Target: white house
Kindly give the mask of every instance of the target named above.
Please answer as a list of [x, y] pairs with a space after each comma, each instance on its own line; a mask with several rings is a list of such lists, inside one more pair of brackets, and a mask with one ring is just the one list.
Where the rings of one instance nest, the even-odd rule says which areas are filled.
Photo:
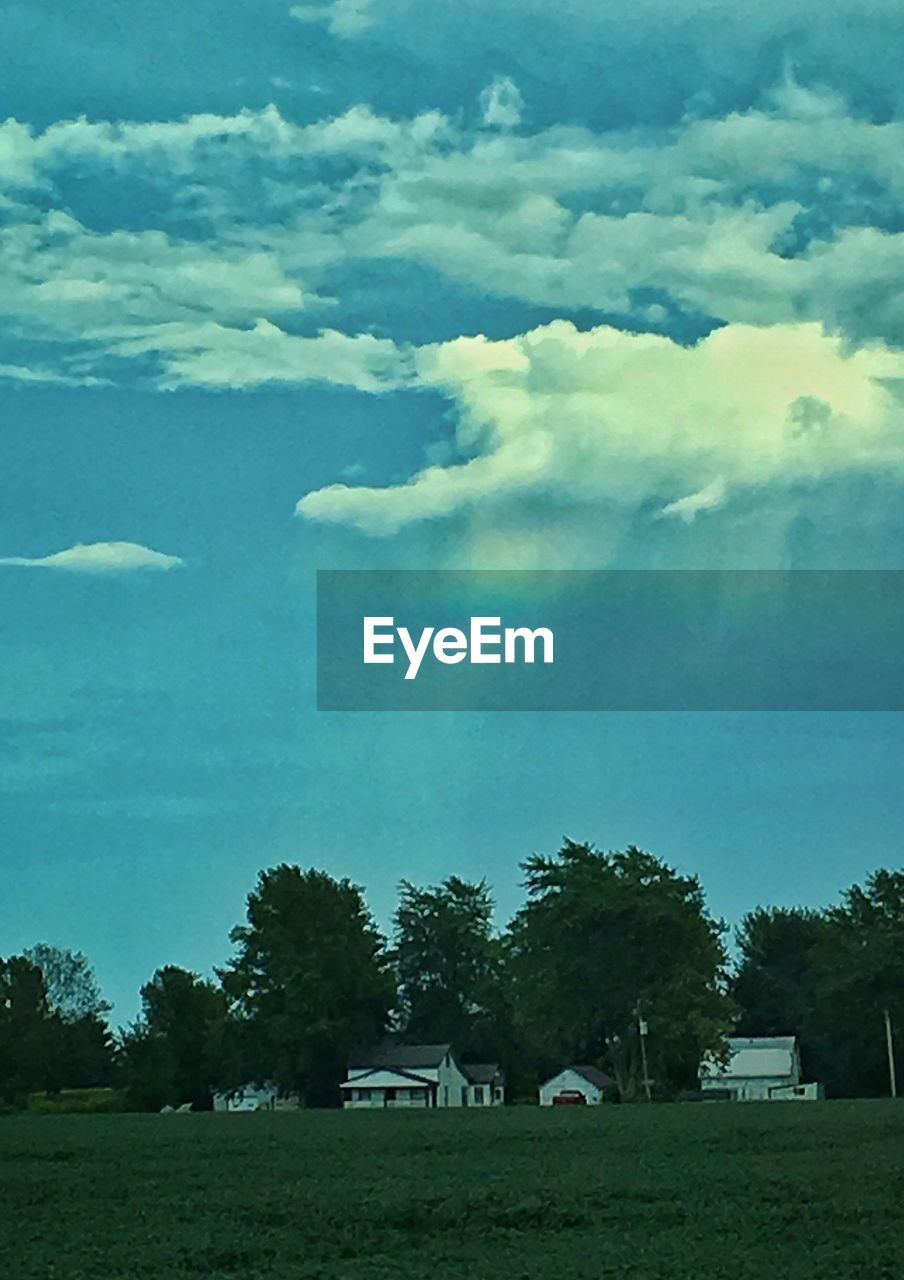
[[436, 1045], [392, 1045], [369, 1049], [354, 1055], [348, 1067], [347, 1078], [341, 1087], [344, 1108], [441, 1108], [498, 1105], [504, 1101], [504, 1083], [497, 1064], [480, 1064], [471, 1068], [462, 1067], [449, 1043]]
[[574, 1102], [580, 1105], [599, 1105], [603, 1100], [606, 1089], [612, 1087], [613, 1081], [605, 1073], [590, 1065], [574, 1065], [565, 1068], [539, 1087], [539, 1105], [544, 1106], [556, 1105], [560, 1102]]
[[213, 1110], [223, 1112], [241, 1112], [295, 1110], [298, 1106], [298, 1099], [294, 1096], [281, 1096], [277, 1086], [273, 1083], [268, 1082], [261, 1085], [248, 1084], [226, 1093], [218, 1092], [213, 1094]]
[[792, 1036], [780, 1037], [728, 1038], [729, 1058], [724, 1065], [707, 1058], [701, 1065], [700, 1086], [702, 1092], [717, 1094], [732, 1100], [815, 1100], [823, 1095], [819, 1085], [801, 1083], [801, 1066], [796, 1038]]
[[483, 1063], [481, 1064], [463, 1064], [462, 1069], [469, 1080], [470, 1088], [468, 1105], [477, 1106], [504, 1106], [504, 1093], [505, 1079], [500, 1067], [495, 1063]]

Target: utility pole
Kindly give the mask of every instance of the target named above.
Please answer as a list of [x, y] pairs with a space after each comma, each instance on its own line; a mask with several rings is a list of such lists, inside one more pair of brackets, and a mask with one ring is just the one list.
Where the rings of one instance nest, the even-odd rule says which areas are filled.
[[647, 1061], [646, 1046], [646, 1039], [648, 1028], [646, 1021], [641, 1016], [639, 1002], [637, 1008], [638, 1027], [640, 1042], [641, 1056], [643, 1076], [643, 1083], [647, 1102], [651, 1102], [651, 1092]]
[[897, 1089], [895, 1059], [891, 1017], [887, 1007], [884, 1011], [884, 1016], [890, 1087], [890, 1093], [892, 1098], [897, 1098]]

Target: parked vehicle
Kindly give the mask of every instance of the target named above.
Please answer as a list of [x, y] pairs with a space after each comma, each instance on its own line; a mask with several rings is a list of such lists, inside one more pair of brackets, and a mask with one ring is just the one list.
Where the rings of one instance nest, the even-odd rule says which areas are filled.
[[553, 1097], [552, 1102], [554, 1106], [569, 1105], [587, 1105], [587, 1100], [584, 1094], [578, 1090], [563, 1090]]

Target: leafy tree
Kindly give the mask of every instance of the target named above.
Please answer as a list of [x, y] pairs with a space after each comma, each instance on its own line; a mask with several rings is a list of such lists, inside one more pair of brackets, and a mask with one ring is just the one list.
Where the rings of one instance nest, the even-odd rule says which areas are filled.
[[740, 1011], [736, 1029], [738, 1034], [749, 1036], [803, 1035], [815, 1001], [813, 962], [815, 949], [825, 937], [828, 923], [824, 913], [798, 908], [759, 908], [745, 915], [737, 932], [739, 959], [731, 985], [731, 993]]
[[183, 1097], [177, 1079], [177, 1068], [172, 1046], [165, 1036], [152, 1032], [145, 1021], [140, 1018], [120, 1033], [117, 1057], [120, 1084], [125, 1088], [130, 1107], [142, 1111], [158, 1111], [165, 1105], [175, 1106], [189, 1100]]
[[400, 1001], [400, 1020], [405, 1037], [415, 1042], [453, 1042], [461, 1052], [479, 1054], [493, 1052], [494, 1022], [500, 1008], [500, 945], [493, 932], [492, 919], [494, 904], [485, 880], [475, 884], [452, 876], [438, 886], [420, 889], [406, 880], [401, 883], [399, 905], [395, 914], [395, 963]]
[[220, 1072], [219, 1058], [227, 1011], [226, 995], [219, 986], [177, 966], [165, 966], [141, 989], [142, 1017], [123, 1036], [120, 1050], [123, 1076], [133, 1104], [144, 1109], [157, 1109], [164, 1104], [177, 1105], [190, 1101], [198, 1110], [210, 1106], [212, 1089]]
[[336, 880], [321, 871], [283, 864], [260, 873], [256, 888], [248, 897], [247, 924], [236, 928], [231, 936], [238, 949], [228, 969], [221, 975], [244, 1037], [248, 1072], [257, 1080], [272, 1079], [286, 1091], [296, 1091], [309, 1106], [337, 1104], [347, 1056], [353, 1048], [383, 1035], [394, 1000], [394, 985], [385, 944], [364, 903], [361, 890], [346, 879]]
[[695, 1082], [702, 1054], [721, 1050], [732, 1007], [724, 992], [725, 976], [724, 925], [708, 916], [698, 879], [681, 876], [657, 858], [633, 846], [623, 852], [603, 853], [588, 845], [567, 841], [555, 857], [535, 855], [523, 863], [529, 900], [512, 921], [509, 944], [517, 1020], [542, 1072], [554, 1070], [568, 1062], [592, 1062], [612, 1074], [625, 1101], [642, 1095], [643, 1080], [638, 1018], [642, 1017], [648, 1028], [649, 1069], [657, 1095], [664, 1096]]
[[885, 1011], [896, 1031], [899, 1068], [904, 1040], [904, 872], [877, 870], [869, 876], [863, 887], [856, 884], [844, 893], [842, 904], [826, 911], [827, 928], [813, 954], [813, 981], [818, 996], [811, 1034], [815, 1042], [818, 1066], [828, 1092], [837, 1096], [880, 1095], [888, 1093], [889, 1082], [885, 1034]]
[[40, 943], [24, 951], [23, 956], [42, 971], [49, 1009], [68, 1022], [87, 1017], [103, 1019], [112, 1007], [103, 999], [93, 971], [85, 954]]
[[113, 1048], [108, 1026], [100, 1013], [79, 1011], [80, 1006], [55, 1007], [48, 990], [45, 971], [36, 961], [41, 952], [37, 948], [0, 962], [0, 1095], [8, 1101], [23, 1101], [28, 1094], [36, 1091], [56, 1092], [64, 1088], [83, 1088], [109, 1084], [113, 1067]]
[[20, 954], [4, 960], [0, 957], [0, 1097], [8, 1103], [21, 1102], [29, 1093], [45, 1087], [49, 1079], [48, 1066], [50, 1058], [49, 1029], [50, 1019], [42, 970]]

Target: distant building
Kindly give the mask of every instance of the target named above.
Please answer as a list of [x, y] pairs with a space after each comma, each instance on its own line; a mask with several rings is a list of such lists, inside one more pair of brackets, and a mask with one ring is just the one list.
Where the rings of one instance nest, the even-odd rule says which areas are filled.
[[465, 1063], [462, 1068], [469, 1081], [471, 1089], [468, 1105], [481, 1106], [500, 1106], [504, 1104], [504, 1088], [505, 1080], [499, 1064], [493, 1063], [471, 1064]]
[[497, 1064], [461, 1065], [450, 1044], [431, 1045], [386, 1045], [362, 1051], [354, 1055], [348, 1066], [347, 1079], [340, 1085], [344, 1108], [453, 1108], [500, 1105], [504, 1102], [504, 1079]]
[[728, 1038], [729, 1058], [724, 1065], [708, 1058], [701, 1064], [700, 1079], [701, 1092], [740, 1101], [759, 1100], [816, 1100], [822, 1096], [821, 1087], [814, 1083], [802, 1083], [800, 1059], [796, 1037], [781, 1037]]
[[273, 1083], [268, 1082], [261, 1085], [248, 1084], [229, 1092], [218, 1092], [213, 1094], [213, 1110], [221, 1112], [242, 1112], [294, 1110], [298, 1108], [298, 1098], [294, 1095], [284, 1096], [280, 1094], [278, 1087]]
[[596, 1067], [588, 1065], [574, 1065], [565, 1068], [541, 1085], [539, 1091], [539, 1105], [546, 1106], [574, 1103], [581, 1105], [597, 1105], [602, 1103], [606, 1091], [612, 1088], [614, 1083], [610, 1077]]

